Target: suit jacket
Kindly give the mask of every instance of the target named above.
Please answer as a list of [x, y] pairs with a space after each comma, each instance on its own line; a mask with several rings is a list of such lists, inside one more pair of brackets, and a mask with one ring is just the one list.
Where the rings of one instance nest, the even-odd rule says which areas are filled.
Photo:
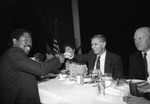
[[[115, 79], [116, 78], [124, 78], [124, 73], [123, 66], [120, 56], [119, 56], [116, 54], [112, 53], [108, 51], [106, 51], [105, 67], [104, 72], [107, 73], [112, 73], [112, 77]], [[98, 55], [94, 54], [92, 50], [87, 54], [81, 55], [75, 55], [73, 59], [72, 60], [76, 62], [83, 63], [87, 63], [88, 67], [89, 70], [93, 70], [94, 68], [95, 63], [97, 56]]]
[[129, 77], [132, 79], [141, 79], [146, 80], [147, 78], [146, 79], [146, 74], [144, 62], [142, 54], [140, 51], [136, 51], [136, 52], [130, 55], [129, 60], [129, 68], [130, 66], [129, 71]]
[[33, 60], [27, 56], [27, 55], [22, 49], [13, 47], [13, 48], [8, 49], [2, 56], [0, 59], [0, 104], [41, 104], [40, 102], [38, 89], [37, 84], [36, 76], [40, 76], [45, 75], [54, 70], [56, 70], [57, 67], [60, 67], [61, 64], [58, 58], [53, 58], [52, 60], [44, 62], [39, 63]]

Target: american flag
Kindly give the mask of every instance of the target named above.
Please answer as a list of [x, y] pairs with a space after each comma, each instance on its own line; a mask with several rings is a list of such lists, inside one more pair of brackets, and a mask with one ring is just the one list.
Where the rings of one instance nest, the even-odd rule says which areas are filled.
[[54, 55], [57, 53], [53, 52], [52, 48], [51, 50], [49, 43], [48, 45], [48, 42], [46, 42], [46, 52], [50, 53]]
[[58, 41], [58, 37], [57, 24], [57, 18], [55, 21], [55, 30], [53, 38], [53, 50], [56, 54], [60, 52], [60, 50]]
[[56, 54], [60, 52], [60, 48], [59, 47], [57, 34], [54, 34], [53, 43], [53, 50]]

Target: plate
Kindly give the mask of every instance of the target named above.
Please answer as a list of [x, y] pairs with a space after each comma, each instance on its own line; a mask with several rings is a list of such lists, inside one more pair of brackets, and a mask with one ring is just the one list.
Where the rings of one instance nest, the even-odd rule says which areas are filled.
[[129, 79], [125, 81], [128, 81], [126, 82], [132, 81], [132, 83], [137, 83], [138, 86], [143, 86], [147, 84], [148, 84], [148, 82], [144, 80], [136, 79]]
[[135, 79], [129, 79], [125, 80], [128, 82], [131, 81], [135, 83], [143, 82], [147, 82], [145, 80]]
[[88, 82], [92, 81], [91, 78], [84, 78], [84, 82]]
[[95, 82], [90, 79], [92, 78], [84, 78], [84, 83], [87, 84], [91, 84]]

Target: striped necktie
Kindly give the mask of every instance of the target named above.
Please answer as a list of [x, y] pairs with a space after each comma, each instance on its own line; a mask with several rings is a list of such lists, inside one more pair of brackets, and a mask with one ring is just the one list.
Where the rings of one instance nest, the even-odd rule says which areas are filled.
[[96, 65], [96, 69], [100, 69], [100, 56], [98, 56]]

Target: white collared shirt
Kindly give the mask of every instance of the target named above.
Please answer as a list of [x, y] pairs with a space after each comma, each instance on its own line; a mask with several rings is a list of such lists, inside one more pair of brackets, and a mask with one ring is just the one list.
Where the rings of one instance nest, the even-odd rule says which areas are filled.
[[[106, 50], [100, 57], [100, 69], [102, 74], [104, 74], [105, 64]], [[96, 69], [96, 66], [97, 60], [99, 56], [98, 54], [97, 57], [97, 58], [95, 62], [94, 69]]]
[[[150, 50], [145, 53], [147, 53], [146, 60], [147, 58], [148, 71], [149, 76], [148, 76], [147, 80], [150, 84]], [[142, 52], [142, 53], [144, 57], [144, 52]]]

